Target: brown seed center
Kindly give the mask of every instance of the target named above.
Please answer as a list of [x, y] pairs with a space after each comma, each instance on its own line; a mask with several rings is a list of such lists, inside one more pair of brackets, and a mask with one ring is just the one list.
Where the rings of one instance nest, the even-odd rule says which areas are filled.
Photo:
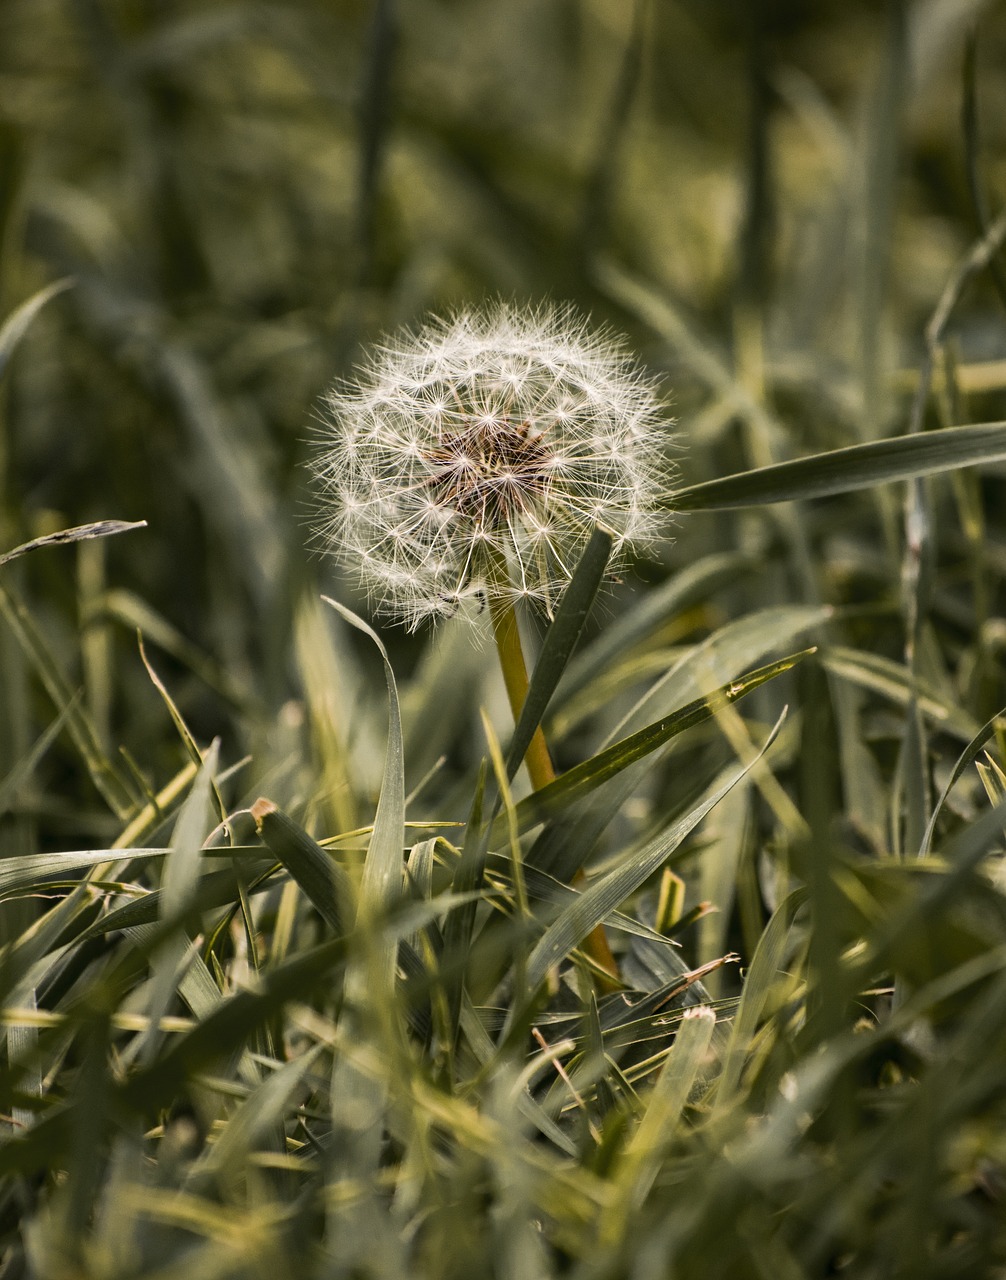
[[540, 436], [531, 434], [530, 423], [504, 420], [443, 434], [437, 446], [424, 454], [432, 472], [424, 482], [439, 502], [451, 506], [461, 516], [474, 520], [481, 526], [497, 526], [543, 497], [547, 489], [548, 467], [553, 455]]

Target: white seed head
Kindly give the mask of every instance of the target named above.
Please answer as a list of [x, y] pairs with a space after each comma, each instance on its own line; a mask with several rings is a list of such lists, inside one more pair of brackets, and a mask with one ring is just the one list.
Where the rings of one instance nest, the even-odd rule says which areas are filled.
[[353, 383], [335, 386], [324, 398], [320, 446], [313, 465], [323, 498], [319, 530], [323, 545], [356, 573], [379, 612], [414, 628], [427, 618], [453, 614], [464, 600], [484, 592], [489, 576], [494, 593], [536, 602], [550, 611], [598, 523], [614, 534], [613, 563], [630, 548], [651, 544], [667, 519], [674, 469], [667, 456], [671, 428], [657, 397], [655, 384], [610, 333], [593, 331], [568, 307], [525, 310], [501, 303], [483, 312], [463, 312], [400, 335], [376, 350]]

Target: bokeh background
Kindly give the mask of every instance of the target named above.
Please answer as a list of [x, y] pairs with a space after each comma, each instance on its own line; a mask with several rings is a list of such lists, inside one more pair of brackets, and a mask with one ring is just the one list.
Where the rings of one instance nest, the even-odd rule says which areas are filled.
[[[567, 300], [626, 334], [644, 361], [664, 377], [684, 484], [904, 429], [925, 324], [951, 271], [1006, 192], [1006, 19], [999, 4], [680, 0], [299, 0], [250, 4], [185, 0], [5, 0], [0, 7], [0, 308], [4, 314], [46, 283], [71, 276], [74, 284], [42, 310], [14, 357], [2, 392], [0, 543], [4, 546], [97, 518], [147, 520], [146, 530], [25, 558], [10, 579], [31, 611], [45, 655], [31, 658], [8, 626], [0, 634], [0, 685], [9, 725], [0, 766], [18, 761], [53, 715], [45, 662], [85, 709], [99, 759], [113, 760], [128, 795], [172, 775], [185, 751], [138, 653], [136, 631], [198, 740], [222, 736], [226, 760], [255, 757], [243, 776], [294, 805], [318, 794], [290, 744], [347, 742], [381, 727], [352, 714], [361, 697], [381, 709], [381, 674], [365, 642], [333, 632], [317, 601], [323, 589], [365, 612], [366, 602], [311, 545], [308, 458], [318, 396], [390, 327], [489, 298]], [[683, 518], [664, 552], [615, 589], [628, 597], [712, 552], [745, 549], [761, 569], [683, 620], [669, 644], [766, 602], [896, 600], [901, 565], [895, 501], [828, 501], [796, 512]], [[98, 798], [68, 740], [49, 752], [15, 818], [26, 848], [63, 847], [114, 834], [119, 818]], [[1004, 418], [1002, 302], [993, 276], [970, 287], [953, 329], [960, 365], [987, 362], [967, 383], [962, 421]], [[386, 633], [403, 680], [448, 641]], [[351, 787], [334, 775], [321, 790], [327, 824], [352, 820]], [[439, 654], [475, 707], [485, 662]], [[972, 704], [979, 720], [1004, 700], [987, 663]], [[992, 558], [1006, 559], [1006, 535], [993, 506], [983, 535]], [[438, 745], [423, 733], [409, 760], [416, 777], [432, 762]], [[897, 658], [903, 639], [897, 620], [869, 643]], [[960, 555], [959, 520], [946, 554]]]

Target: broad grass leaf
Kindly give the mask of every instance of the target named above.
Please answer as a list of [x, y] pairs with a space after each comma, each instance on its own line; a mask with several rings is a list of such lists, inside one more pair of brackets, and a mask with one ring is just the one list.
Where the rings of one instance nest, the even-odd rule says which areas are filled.
[[675, 506], [682, 511], [718, 510], [829, 496], [970, 466], [1006, 460], [1006, 422], [993, 422], [921, 432], [863, 443], [706, 482], [684, 489], [675, 495]]
[[745, 977], [744, 989], [732, 1024], [730, 1036], [723, 1054], [721, 1075], [717, 1084], [716, 1103], [718, 1107], [729, 1105], [740, 1088], [741, 1077], [752, 1041], [772, 1000], [783, 963], [792, 946], [791, 933], [796, 912], [807, 900], [807, 889], [799, 888], [791, 893], [777, 908], [762, 935]]
[[658, 1173], [668, 1146], [681, 1122], [684, 1109], [706, 1062], [716, 1024], [716, 1014], [704, 1005], [687, 1009], [680, 1023], [675, 1039], [646, 1102], [646, 1108], [616, 1167], [613, 1178], [615, 1201], [608, 1209], [601, 1227], [602, 1237], [611, 1238], [620, 1234], [628, 1217], [641, 1206]]
[[828, 646], [821, 649], [820, 658], [824, 666], [834, 674], [881, 695], [907, 710], [916, 698], [919, 711], [933, 722], [934, 726], [959, 738], [968, 739], [975, 737], [979, 729], [972, 718], [960, 707], [948, 705], [944, 698], [923, 680], [911, 673], [905, 666], [877, 654], [838, 646]]
[[[522, 832], [555, 816], [564, 809], [582, 801], [603, 784], [633, 764], [649, 755], [681, 733], [714, 717], [720, 707], [734, 703], [755, 689], [792, 668], [815, 650], [807, 649], [748, 673], [650, 724], [599, 752], [588, 760], [568, 770], [553, 782], [521, 801], [516, 808], [517, 828]], [[494, 841], [502, 839], [503, 833], [498, 820], [492, 836]]]
[[798, 637], [824, 625], [834, 613], [828, 606], [781, 605], [756, 611], [725, 625], [686, 653], [666, 673], [645, 691], [608, 737], [608, 742], [619, 734], [638, 729], [649, 720], [668, 715], [694, 700], [707, 697], [768, 655], [792, 644]]
[[272, 854], [281, 862], [334, 933], [338, 935], [345, 931], [345, 922], [353, 902], [352, 887], [345, 872], [335, 861], [331, 853], [327, 853], [297, 824], [268, 800], [260, 799], [253, 806], [251, 811], [264, 842]]
[[569, 662], [560, 682], [553, 701], [555, 707], [561, 707], [578, 692], [588, 686], [601, 674], [669, 619], [736, 579], [752, 566], [751, 558], [741, 553], [729, 552], [705, 556], [674, 574], [659, 586], [641, 595], [627, 611], [609, 621], [597, 637]]
[[73, 851], [62, 853], [32, 854], [0, 859], [0, 898], [13, 895], [20, 892], [71, 883], [93, 867], [107, 864], [117, 857], [142, 860], [165, 857], [167, 850], [163, 847], [151, 848], [135, 848], [119, 850]]
[[[33, 1026], [13, 1024], [7, 1027], [6, 1040], [8, 1069], [12, 1072], [17, 1090], [40, 1100], [43, 1095], [42, 1069], [38, 1057], [38, 1030]], [[15, 1125], [23, 1129], [30, 1127], [34, 1121], [34, 1112], [23, 1107], [14, 1106], [10, 1115]], [[32, 1011], [37, 1010], [37, 999], [35, 990], [31, 989], [20, 998], [19, 1007]]]
[[733, 771], [725, 782], [673, 826], [656, 837], [624, 863], [589, 885], [574, 903], [567, 907], [547, 929], [527, 960], [527, 988], [534, 992], [554, 965], [566, 957], [586, 936], [660, 868], [683, 841], [715, 806], [754, 766], [771, 744], [781, 724], [779, 720], [755, 760]]

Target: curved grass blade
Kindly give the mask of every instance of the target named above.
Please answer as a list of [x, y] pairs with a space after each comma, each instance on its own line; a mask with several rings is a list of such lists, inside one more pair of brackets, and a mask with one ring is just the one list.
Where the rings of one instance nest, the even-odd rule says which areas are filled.
[[0, 378], [2, 378], [14, 350], [25, 334], [38, 313], [49, 301], [74, 285], [75, 281], [71, 276], [52, 283], [38, 291], [15, 309], [7, 318], [0, 329]]
[[935, 829], [940, 813], [951, 791], [964, 772], [976, 759], [979, 753], [1006, 717], [1006, 706], [987, 721], [961, 752], [935, 804], [918, 851], [920, 857], [924, 857], [930, 850]]
[[619, 866], [587, 887], [544, 933], [527, 960], [527, 988], [533, 992], [544, 980], [549, 970], [571, 952], [596, 926], [600, 924], [662, 866], [674, 851], [716, 805], [760, 760], [773, 742], [785, 715], [785, 711], [773, 728], [761, 750], [751, 762], [734, 770], [725, 782], [681, 820], [649, 842], [643, 849], [633, 854], [630, 863]]
[[[585, 798], [606, 781], [663, 745], [682, 732], [712, 718], [721, 707], [734, 703], [755, 689], [791, 668], [816, 650], [809, 648], [755, 670], [721, 687], [708, 697], [700, 698], [623, 739], [566, 772], [554, 782], [520, 802], [516, 807], [518, 830], [523, 832]], [[494, 839], [502, 838], [505, 833], [498, 820], [493, 832]]]
[[272, 1071], [249, 1095], [230, 1117], [216, 1141], [194, 1168], [191, 1175], [196, 1185], [207, 1176], [233, 1176], [240, 1173], [249, 1154], [280, 1126], [291, 1108], [291, 1098], [322, 1051], [323, 1045], [314, 1045], [298, 1057]]
[[[323, 597], [346, 621], [372, 639], [383, 659], [388, 694], [389, 726], [384, 775], [367, 854], [362, 871], [356, 921], [361, 948], [352, 955], [345, 979], [345, 1012], [352, 1033], [358, 1037], [364, 1029], [363, 1018], [371, 1017], [384, 1059], [390, 1063], [400, 1054], [404, 1015], [394, 991], [399, 938], [378, 923], [402, 896], [405, 831], [405, 785], [401, 714], [394, 674], [385, 648], [374, 631], [356, 615], [328, 597]], [[377, 1173], [383, 1140], [383, 1119], [386, 1109], [387, 1079], [369, 1076], [350, 1060], [337, 1056], [333, 1067], [330, 1096], [332, 1121], [344, 1158], [353, 1161], [356, 1175], [366, 1182]]]
[[[400, 895], [402, 882], [403, 852], [405, 841], [405, 803], [404, 758], [400, 707], [395, 679], [385, 647], [375, 632], [361, 619], [333, 599], [323, 597], [345, 620], [373, 640], [383, 660], [388, 693], [389, 727], [384, 776], [367, 855], [362, 873], [358, 911], [366, 918], [387, 909]], [[394, 979], [395, 943], [385, 942], [380, 966], [388, 994], [392, 994]]]
[[729, 1104], [739, 1086], [741, 1074], [750, 1044], [762, 1019], [785, 956], [795, 915], [807, 898], [807, 890], [801, 887], [789, 895], [777, 908], [761, 937], [745, 979], [744, 988], [724, 1054], [722, 1074], [717, 1085], [717, 1105]]
[[934, 430], [859, 444], [698, 484], [675, 494], [675, 508], [684, 511], [729, 509], [828, 496], [955, 469], [1006, 460], [1006, 421]]
[[40, 537], [23, 544], [0, 556], [0, 567], [29, 552], [46, 547], [111, 536], [141, 528], [147, 527], [147, 520], [131, 522], [109, 519], [71, 528]]
[[659, 586], [643, 595], [628, 612], [612, 621], [595, 640], [569, 662], [555, 696], [556, 704], [564, 702], [589, 684], [618, 656], [625, 653], [677, 612], [682, 611], [738, 576], [741, 571], [752, 568], [752, 559], [740, 552], [710, 554], [684, 568]]

